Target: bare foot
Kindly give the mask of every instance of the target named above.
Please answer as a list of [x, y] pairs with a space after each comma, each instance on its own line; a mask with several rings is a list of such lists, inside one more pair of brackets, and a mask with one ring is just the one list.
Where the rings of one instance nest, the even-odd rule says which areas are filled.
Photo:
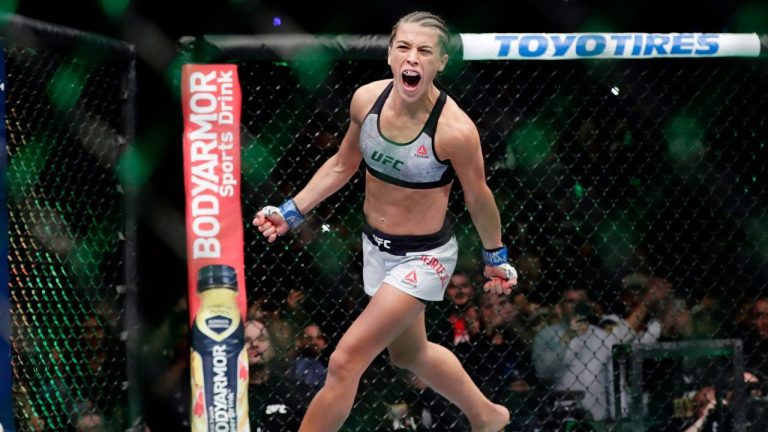
[[507, 408], [502, 405], [496, 404], [492, 404], [493, 410], [487, 418], [483, 419], [483, 423], [473, 424], [472, 427], [472, 432], [498, 432], [503, 431], [503, 428], [510, 422], [510, 414]]

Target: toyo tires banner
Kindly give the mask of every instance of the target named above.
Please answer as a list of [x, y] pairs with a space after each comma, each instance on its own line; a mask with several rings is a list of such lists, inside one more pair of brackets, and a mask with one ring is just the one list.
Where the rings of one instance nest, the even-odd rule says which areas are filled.
[[464, 60], [554, 60], [608, 58], [657, 58], [680, 57], [696, 58], [711, 57], [758, 57], [761, 52], [761, 43], [758, 34], [701, 33], [502, 33], [481, 33], [479, 34], [460, 34]]

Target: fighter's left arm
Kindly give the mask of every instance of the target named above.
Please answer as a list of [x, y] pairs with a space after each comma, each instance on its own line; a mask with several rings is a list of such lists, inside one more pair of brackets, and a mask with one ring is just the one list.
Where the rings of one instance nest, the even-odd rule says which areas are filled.
[[462, 113], [462, 121], [453, 121], [437, 139], [439, 155], [445, 159], [449, 159], [456, 173], [461, 185], [466, 205], [483, 245], [483, 256], [486, 266], [484, 274], [491, 280], [486, 284], [486, 291], [491, 290], [495, 292], [508, 294], [517, 282], [517, 272], [508, 262], [507, 248], [502, 244], [500, 215], [493, 194], [485, 181], [485, 170], [479, 134], [473, 122]]

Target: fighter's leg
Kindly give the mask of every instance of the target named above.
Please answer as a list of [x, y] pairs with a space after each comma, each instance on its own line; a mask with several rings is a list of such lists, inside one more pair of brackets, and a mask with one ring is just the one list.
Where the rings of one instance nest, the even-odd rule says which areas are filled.
[[328, 373], [324, 387], [315, 395], [302, 422], [300, 431], [305, 432], [313, 431], [326, 432], [338, 430], [351, 411], [360, 378], [373, 359], [415, 320], [424, 311], [424, 304], [419, 300], [387, 284], [383, 284], [360, 315], [345, 333], [329, 360]]
[[509, 420], [509, 412], [505, 407], [493, 403], [485, 397], [466, 372], [455, 355], [443, 346], [428, 341], [426, 336], [425, 315], [422, 311], [410, 324], [389, 346], [390, 359], [396, 366], [410, 370], [434, 390], [459, 407], [469, 419], [473, 431], [498, 432]]

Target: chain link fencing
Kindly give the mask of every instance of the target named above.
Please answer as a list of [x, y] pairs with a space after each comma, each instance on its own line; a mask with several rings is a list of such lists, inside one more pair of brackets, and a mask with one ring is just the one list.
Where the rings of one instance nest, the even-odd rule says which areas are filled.
[[[479, 126], [488, 180], [501, 214], [503, 237], [521, 274], [518, 289], [509, 297], [487, 296], [482, 289], [480, 245], [457, 184], [453, 188], [448, 214], [460, 245], [459, 267], [444, 301], [426, 306], [429, 338], [454, 352], [487, 396], [508, 406], [514, 418], [510, 430], [681, 430], [696, 421], [714, 399], [708, 420], [738, 430], [756, 430], [768, 421], [764, 413], [768, 364], [768, 299], [763, 289], [768, 281], [767, 121], [768, 68], [762, 59], [657, 59], [541, 62], [453, 61], [437, 80]], [[266, 56], [263, 44], [221, 37], [186, 46], [207, 62], [237, 62], [243, 94], [242, 179], [244, 221], [248, 222], [258, 209], [296, 194], [325, 160], [335, 152], [347, 127], [350, 96], [359, 85], [391, 76], [381, 43], [348, 59], [312, 47], [287, 54], [282, 44]], [[314, 210], [301, 230], [270, 245], [247, 223], [245, 253], [250, 315], [266, 323], [277, 354], [269, 368], [287, 385], [293, 385], [297, 417], [321, 384], [329, 353], [368, 300], [362, 289], [360, 240], [364, 184], [362, 169], [349, 184]], [[411, 375], [392, 366], [383, 352], [363, 377], [354, 409], [343, 430], [470, 430], [464, 416]], [[253, 425], [263, 424], [278, 390], [251, 388]], [[732, 400], [744, 396], [743, 413], [734, 413]], [[647, 347], [667, 347], [638, 354], [640, 341]], [[289, 423], [263, 430], [293, 430]]]
[[106, 430], [125, 430], [132, 421], [128, 403], [126, 336], [126, 298], [134, 274], [127, 264], [133, 262], [125, 243], [130, 236], [126, 219], [126, 198], [122, 185], [125, 177], [123, 154], [133, 134], [134, 62], [133, 49], [124, 43], [7, 14], [0, 22], [0, 37], [5, 53], [6, 128], [9, 160], [6, 177], [8, 195], [10, 296], [11, 300], [14, 413], [18, 430], [75, 430], [98, 421]]

